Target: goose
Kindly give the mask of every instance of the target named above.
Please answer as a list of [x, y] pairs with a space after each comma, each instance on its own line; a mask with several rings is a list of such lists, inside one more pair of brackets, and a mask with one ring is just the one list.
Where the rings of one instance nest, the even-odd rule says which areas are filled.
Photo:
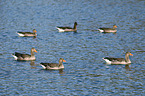
[[64, 69], [64, 67], [63, 62], [67, 62], [62, 58], [60, 58], [59, 61], [59, 63], [40, 63], [41, 66], [45, 69]]
[[74, 26], [73, 28], [69, 27], [56, 27], [59, 31], [60, 32], [67, 32], [72, 31], [76, 32], [77, 30], [77, 21], [76, 23], [75, 21]]
[[106, 57], [102, 59], [105, 60], [107, 64], [130, 64], [131, 62], [129, 58], [129, 56], [133, 56], [134, 55], [129, 52], [126, 52], [125, 56], [125, 60], [124, 58], [116, 58]]
[[24, 54], [16, 52], [13, 54], [12, 55], [15, 59], [16, 60], [35, 60], [36, 59], [34, 55], [34, 52], [37, 52], [35, 48], [32, 48], [31, 51], [31, 55], [27, 54]]
[[113, 28], [99, 28], [98, 30], [101, 32], [112, 33], [110, 32], [114, 33], [117, 32], [116, 28], [118, 27], [115, 25], [113, 25]]
[[36, 29], [33, 29], [33, 33], [31, 32], [22, 32], [18, 31], [17, 33], [18, 35], [23, 37], [26, 36], [37, 36], [36, 31], [37, 33]]

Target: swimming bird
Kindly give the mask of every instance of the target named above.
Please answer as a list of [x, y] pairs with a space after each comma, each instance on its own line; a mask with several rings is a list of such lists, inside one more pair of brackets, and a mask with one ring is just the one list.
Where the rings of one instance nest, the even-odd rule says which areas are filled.
[[67, 32], [72, 31], [76, 32], [77, 30], [77, 21], [76, 23], [75, 21], [74, 26], [73, 28], [69, 27], [56, 27], [59, 31], [60, 32]]
[[62, 58], [59, 59], [59, 64], [57, 63], [40, 63], [41, 66], [45, 69], [64, 69], [64, 67], [63, 62], [67, 62]]
[[125, 56], [125, 60], [124, 58], [116, 58], [106, 57], [102, 59], [105, 60], [107, 64], [130, 64], [131, 62], [129, 58], [129, 56], [133, 56], [134, 55], [129, 52], [126, 52]]
[[36, 29], [33, 29], [33, 33], [31, 32], [21, 32], [19, 31], [16, 33], [20, 36], [37, 36], [36, 31], [37, 33]]
[[31, 51], [31, 55], [27, 54], [24, 54], [16, 52], [13, 54], [12, 55], [15, 59], [16, 60], [35, 60], [36, 59], [34, 53], [35, 52], [37, 52], [35, 48], [32, 48]]
[[98, 30], [101, 32], [112, 33], [110, 32], [114, 33], [117, 32], [116, 28], [118, 27], [115, 25], [113, 25], [113, 28], [99, 28]]

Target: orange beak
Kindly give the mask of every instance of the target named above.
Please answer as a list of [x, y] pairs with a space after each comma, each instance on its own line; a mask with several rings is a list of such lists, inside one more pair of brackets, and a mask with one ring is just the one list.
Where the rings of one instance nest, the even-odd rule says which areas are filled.
[[118, 27], [116, 26], [115, 26], [116, 28]]
[[38, 53], [35, 49], [34, 52]]
[[129, 55], [133, 56], [134, 55], [130, 53]]
[[63, 58], [63, 62], [67, 62], [64, 60]]
[[37, 32], [35, 29], [32, 31], [36, 33]]

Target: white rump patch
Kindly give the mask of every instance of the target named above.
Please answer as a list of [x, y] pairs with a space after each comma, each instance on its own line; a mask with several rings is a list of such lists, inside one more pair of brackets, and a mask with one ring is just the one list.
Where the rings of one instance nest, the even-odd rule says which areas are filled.
[[101, 32], [103, 32], [105, 31], [101, 29], [97, 29]]
[[106, 61], [107, 64], [112, 64], [110, 63], [112, 62], [107, 59], [101, 58]]
[[24, 36], [24, 34], [19, 33], [15, 32], [20, 36]]
[[18, 57], [12, 54], [12, 55], [15, 59], [16, 61], [18, 58]]
[[43, 69], [47, 69], [46, 68], [44, 65], [40, 64], [43, 68]]
[[56, 27], [59, 31], [60, 32], [64, 32], [64, 30], [60, 28]]

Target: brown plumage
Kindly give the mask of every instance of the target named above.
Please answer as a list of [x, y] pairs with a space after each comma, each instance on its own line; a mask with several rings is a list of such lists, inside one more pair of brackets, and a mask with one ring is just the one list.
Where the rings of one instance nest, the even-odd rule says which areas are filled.
[[76, 32], [77, 30], [77, 21], [76, 23], [75, 21], [74, 26], [73, 28], [69, 27], [58, 27], [56, 28], [60, 31], [58, 32], [67, 32], [72, 31]]
[[35, 60], [36, 59], [34, 53], [35, 52], [37, 52], [35, 48], [32, 48], [31, 51], [31, 55], [27, 54], [24, 54], [16, 52], [13, 54], [12, 55], [15, 59], [16, 60]]
[[97, 29], [101, 32], [105, 32], [108, 33], [113, 32], [113, 33], [118, 31], [116, 30], [117, 26], [115, 25], [113, 25], [113, 28], [101, 28]]
[[126, 58], [118, 58], [106, 57], [102, 59], [105, 60], [107, 64], [130, 64], [131, 62], [129, 58], [129, 56], [133, 56], [134, 55], [129, 52], [126, 52], [125, 57]]
[[36, 32], [38, 32], [34, 29], [33, 28], [33, 33], [31, 32], [18, 32], [16, 33], [20, 36], [37, 36]]
[[43, 68], [46, 69], [63, 69], [64, 68], [63, 63], [63, 62], [67, 62], [62, 58], [60, 58], [59, 61], [59, 63], [40, 63]]

